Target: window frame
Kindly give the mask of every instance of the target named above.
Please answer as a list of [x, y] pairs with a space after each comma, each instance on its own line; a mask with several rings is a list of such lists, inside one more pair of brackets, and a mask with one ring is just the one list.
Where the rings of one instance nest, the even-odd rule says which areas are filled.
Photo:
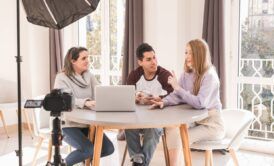
[[[101, 48], [100, 61], [104, 63], [100, 63], [102, 68], [98, 69], [91, 69], [93, 70], [91, 72], [95, 75], [100, 75], [100, 80], [102, 85], [110, 85], [111, 83], [111, 76], [116, 76], [121, 77], [122, 75], [122, 71], [115, 71], [110, 69], [110, 65], [112, 62], [111, 56], [112, 57], [110, 48], [111, 44], [110, 23], [110, 16], [109, 18], [110, 10], [110, 1], [112, 0], [102, 0], [99, 5], [101, 5], [101, 19], [102, 17], [101, 24]], [[78, 40], [79, 45], [86, 47], [86, 21], [85, 16], [84, 18], [79, 20], [78, 23]], [[120, 20], [118, 18], [117, 22], [118, 25]], [[118, 5], [122, 3], [117, 1]], [[117, 7], [119, 8], [117, 10], [122, 8]], [[119, 50], [118, 53], [116, 54], [119, 54]], [[121, 55], [120, 60], [122, 57]], [[117, 42], [119, 42], [118, 39]], [[107, 43], [109, 44], [104, 44]]]

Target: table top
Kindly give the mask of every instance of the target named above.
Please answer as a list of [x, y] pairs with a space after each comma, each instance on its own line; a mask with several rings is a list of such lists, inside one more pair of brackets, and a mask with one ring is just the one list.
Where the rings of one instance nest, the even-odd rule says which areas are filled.
[[120, 128], [150, 128], [159, 127], [178, 126], [181, 124], [186, 124], [201, 120], [208, 116], [208, 110], [199, 110], [195, 109], [188, 105], [184, 104], [185, 105], [169, 106], [162, 109], [158, 109], [150, 110], [148, 106], [140, 105], [136, 105], [136, 112], [96, 112], [92, 110], [80, 109], [76, 109], [71, 112], [65, 112], [64, 114], [66, 119], [75, 122], [79, 123], [106, 126]]

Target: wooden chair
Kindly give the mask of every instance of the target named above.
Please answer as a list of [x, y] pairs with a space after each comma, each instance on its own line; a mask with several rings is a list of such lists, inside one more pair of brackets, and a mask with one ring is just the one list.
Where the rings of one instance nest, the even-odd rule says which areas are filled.
[[52, 142], [51, 137], [50, 118], [50, 112], [48, 111], [46, 111], [40, 108], [37, 108], [33, 109], [33, 115], [34, 133], [37, 138], [38, 136], [38, 143], [36, 146], [35, 155], [34, 153], [32, 164], [34, 166], [36, 165], [37, 156], [41, 147], [41, 146], [44, 141], [44, 140], [48, 140], [48, 152], [47, 161], [51, 161], [52, 153]]
[[[3, 110], [9, 110], [14, 111], [15, 109], [18, 115], [17, 104], [17, 102], [9, 102], [7, 103], [1, 103], [0, 106], [0, 117], [2, 121], [4, 129], [9, 139], [8, 131], [7, 133], [7, 128], [3, 114]], [[26, 109], [22, 108], [21, 111], [23, 116], [24, 116], [25, 119], [27, 124], [28, 130], [29, 131], [32, 138], [33, 138], [33, 134], [32, 129], [30, 123], [29, 117]], [[23, 103], [24, 104], [22, 101], [22, 107], [24, 106]]]

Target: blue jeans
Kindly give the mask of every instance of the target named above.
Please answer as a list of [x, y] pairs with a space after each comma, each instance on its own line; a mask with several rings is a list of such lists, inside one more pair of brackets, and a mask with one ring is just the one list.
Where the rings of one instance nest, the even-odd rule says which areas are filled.
[[[88, 137], [89, 129], [87, 128], [80, 128], [73, 127], [69, 128], [63, 128], [64, 141], [66, 142], [74, 148], [76, 149], [70, 153], [65, 159], [67, 166], [71, 166], [77, 163], [81, 162], [90, 157], [92, 158], [93, 156], [94, 144], [89, 141]], [[101, 157], [107, 156], [113, 153], [114, 151], [114, 147], [112, 143], [106, 135], [104, 133], [103, 140], [102, 149], [101, 153]]]
[[[147, 166], [148, 166], [150, 162], [157, 145], [159, 141], [159, 139], [162, 134], [163, 129], [161, 128], [151, 128], [147, 129], [126, 129], [125, 131], [127, 144], [128, 146], [128, 151], [130, 155], [131, 158], [134, 158], [136, 156], [144, 156], [144, 158], [143, 163]], [[143, 134], [143, 142], [141, 146], [140, 134]]]

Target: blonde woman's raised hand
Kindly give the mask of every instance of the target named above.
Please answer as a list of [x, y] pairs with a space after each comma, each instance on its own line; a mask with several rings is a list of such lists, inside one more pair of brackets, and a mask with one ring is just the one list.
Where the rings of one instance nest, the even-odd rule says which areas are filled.
[[176, 90], [180, 89], [180, 85], [178, 83], [177, 78], [173, 70], [172, 72], [172, 76], [169, 76], [168, 79], [168, 84], [169, 84], [174, 88], [172, 89]]

